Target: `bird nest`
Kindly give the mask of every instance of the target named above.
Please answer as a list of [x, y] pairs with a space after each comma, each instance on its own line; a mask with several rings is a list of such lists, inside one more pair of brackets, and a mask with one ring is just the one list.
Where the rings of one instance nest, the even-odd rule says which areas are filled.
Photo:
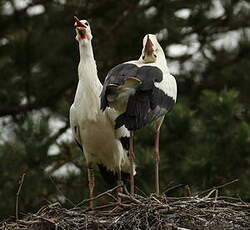
[[[27, 215], [21, 220], [10, 221], [12, 220], [3, 221], [0, 225], [0, 229], [11, 230], [15, 229], [22, 230], [46, 230], [51, 229], [55, 230], [74, 229], [108, 229], [112, 230], [167, 229], [250, 229], [250, 204], [239, 200], [238, 198], [234, 198], [222, 196], [218, 196], [218, 189], [207, 190], [205, 194], [200, 192], [201, 197], [198, 196], [194, 197], [190, 196], [186, 197], [172, 197], [152, 195], [148, 197], [144, 197], [139, 195], [132, 197], [128, 194], [118, 194], [122, 202], [117, 199], [117, 195], [113, 194], [116, 189], [112, 189], [93, 198], [98, 199], [104, 196], [112, 197], [113, 201], [105, 205], [95, 207], [91, 210], [85, 206], [76, 207], [72, 209], [65, 209], [58, 203], [51, 204], [41, 208], [37, 213]], [[90, 200], [85, 200], [80, 204], [85, 203]]]

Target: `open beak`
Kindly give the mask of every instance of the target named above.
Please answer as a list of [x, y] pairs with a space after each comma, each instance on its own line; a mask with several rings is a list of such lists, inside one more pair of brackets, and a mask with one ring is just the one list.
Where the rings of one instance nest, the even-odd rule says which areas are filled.
[[85, 28], [87, 27], [83, 24], [81, 22], [76, 16], [74, 16], [75, 24], [76, 27], [81, 27]]
[[82, 23], [81, 22], [75, 15], [74, 17], [75, 23], [74, 25], [78, 32], [81, 37], [85, 37], [86, 32], [86, 28], [88, 28]]
[[147, 39], [145, 46], [144, 53], [146, 56], [152, 56], [154, 50], [153, 49], [153, 44], [149, 37], [149, 36], [148, 34]]

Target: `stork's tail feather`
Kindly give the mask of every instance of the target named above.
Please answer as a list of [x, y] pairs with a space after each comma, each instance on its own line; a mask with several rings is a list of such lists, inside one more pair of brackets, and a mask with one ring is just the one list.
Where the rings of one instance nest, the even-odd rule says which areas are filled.
[[108, 105], [108, 103], [106, 97], [101, 95], [101, 104], [100, 108], [103, 112], [105, 110]]
[[126, 112], [122, 114], [117, 117], [116, 122], [115, 128], [117, 129], [123, 125], [130, 131], [140, 129], [144, 127], [149, 121], [150, 113], [150, 104], [148, 99], [147, 96], [141, 97], [140, 99], [140, 95], [133, 95], [135, 96], [130, 96]]
[[83, 153], [83, 148], [81, 144], [75, 139], [75, 141], [77, 145], [81, 150]]
[[102, 92], [101, 92], [100, 97], [101, 105], [100, 103], [100, 108], [103, 112], [105, 110], [108, 105], [108, 103], [106, 95], [106, 86], [103, 86]]
[[[115, 173], [106, 168], [104, 165], [100, 164], [98, 164], [98, 167], [102, 176], [104, 180], [109, 186], [113, 187], [117, 185], [118, 176], [117, 173]], [[125, 172], [121, 172], [122, 181], [126, 184], [130, 183], [129, 182], [130, 176], [130, 174]]]
[[115, 129], [117, 129], [124, 125], [130, 131], [140, 129], [145, 126], [145, 122], [142, 121], [144, 120], [140, 120], [134, 116], [130, 116], [126, 113], [124, 113], [117, 117], [117, 119], [115, 121]]

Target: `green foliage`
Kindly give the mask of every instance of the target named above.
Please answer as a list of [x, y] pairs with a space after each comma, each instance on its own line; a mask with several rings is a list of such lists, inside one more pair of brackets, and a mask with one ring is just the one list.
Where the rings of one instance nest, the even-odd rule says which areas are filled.
[[[44, 203], [45, 199], [49, 199], [51, 195], [56, 192], [51, 183], [48, 183], [50, 179], [46, 176], [45, 169], [48, 165], [49, 159], [45, 152], [48, 151], [49, 146], [47, 142], [48, 138], [48, 129], [46, 121], [41, 121], [37, 124], [28, 118], [23, 124], [17, 128], [15, 134], [16, 136], [14, 140], [10, 140], [0, 146], [0, 157], [1, 189], [0, 193], [5, 202], [1, 202], [1, 210], [3, 210], [2, 215], [14, 214], [16, 194], [19, 186], [19, 181], [24, 172], [26, 175], [22, 190], [22, 194], [25, 194], [25, 199], [21, 198], [22, 207], [26, 207], [26, 210], [20, 210], [26, 212], [35, 208]], [[28, 195], [32, 191], [33, 195]], [[46, 183], [48, 186], [44, 186]]]
[[[195, 126], [194, 135], [196, 142], [191, 151], [187, 154], [186, 159], [187, 164], [184, 162], [186, 166], [186, 175], [190, 174], [192, 178], [196, 178], [195, 181], [197, 187], [201, 184], [212, 186], [215, 183], [221, 183], [230, 178], [240, 178], [242, 184], [244, 184], [249, 176], [245, 169], [246, 163], [250, 149], [250, 144], [248, 140], [250, 132], [250, 126], [244, 121], [239, 118], [242, 111], [242, 106], [238, 101], [238, 92], [231, 90], [224, 90], [219, 94], [209, 91], [204, 91], [201, 97], [200, 104], [200, 108], [196, 118], [198, 122]], [[248, 197], [249, 195], [249, 191], [242, 191], [241, 195]], [[186, 182], [190, 183], [190, 179]], [[200, 175], [204, 175], [201, 178]]]
[[[77, 83], [77, 65], [79, 60], [78, 47], [73, 26], [73, 15], [89, 19], [94, 37], [93, 44], [100, 79], [104, 79], [108, 70], [118, 63], [140, 57], [142, 37], [147, 33], [159, 33], [160, 42], [166, 52], [169, 68], [178, 81], [178, 101], [175, 107], [165, 118], [161, 131], [160, 156], [161, 191], [165, 191], [170, 186], [177, 184], [189, 184], [193, 193], [239, 177], [240, 182], [231, 187], [225, 188], [224, 192], [234, 196], [238, 195], [245, 199], [250, 199], [249, 185], [250, 145], [250, 94], [250, 36], [249, 32], [250, 24], [249, 2], [244, 0], [227, 1], [221, 0], [212, 1], [180, 0], [166, 1], [162, 0], [136, 1], [114, 1], [110, 0], [98, 1], [48, 1], [32, 0], [20, 5], [19, 1], [2, 0], [0, 4], [0, 86], [0, 125], [2, 131], [0, 137], [0, 219], [14, 214], [16, 194], [21, 176], [26, 173], [20, 196], [20, 212], [29, 212], [39, 209], [44, 203], [58, 201], [70, 208], [87, 197], [87, 181], [84, 157], [71, 138], [68, 122], [68, 111], [73, 100]], [[137, 164], [136, 186], [147, 194], [154, 191], [154, 173], [152, 156], [153, 132], [150, 126], [136, 133], [135, 147]], [[96, 194], [107, 188], [97, 170]], [[31, 13], [34, 6], [41, 9], [40, 13]], [[175, 190], [176, 194], [184, 194], [182, 188]], [[176, 49], [174, 45], [179, 45], [182, 49]]]

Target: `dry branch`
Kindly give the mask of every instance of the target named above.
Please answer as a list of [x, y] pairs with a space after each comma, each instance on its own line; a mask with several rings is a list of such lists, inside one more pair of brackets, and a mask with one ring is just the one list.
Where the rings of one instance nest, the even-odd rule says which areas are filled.
[[[195, 198], [184, 200], [182, 197], [180, 200], [176, 199], [170, 201], [163, 196], [155, 197], [156, 196], [144, 197], [137, 196], [133, 198], [125, 194], [118, 195], [127, 201], [120, 206], [117, 202], [95, 207], [92, 211], [82, 207], [80, 207], [69, 210], [64, 208], [58, 203], [41, 208], [38, 213], [26, 216], [23, 220], [3, 222], [0, 225], [0, 230], [20, 229], [24, 230], [63, 229], [109, 229], [113, 230], [138, 229], [228, 229], [247, 229], [250, 225], [249, 215], [250, 213], [250, 205], [248, 204], [236, 201], [230, 202], [224, 200], [220, 200], [219, 197], [203, 199]], [[99, 195], [104, 196], [107, 192]]]
[[21, 190], [24, 180], [25, 176], [25, 173], [23, 173], [19, 183], [19, 187], [17, 192], [16, 195], [16, 218], [17, 222], [19, 219], [19, 215], [18, 217], [19, 211], [19, 197]]
[[240, 179], [237, 179], [230, 181], [221, 185], [217, 186], [214, 187], [201, 192], [196, 195], [199, 196], [200, 196], [206, 193], [211, 191], [212, 190], [213, 190], [225, 187], [234, 183], [238, 182], [239, 180]]
[[85, 203], [89, 203], [87, 202], [92, 201], [100, 198], [106, 195], [109, 195], [114, 191], [121, 187], [123, 187], [123, 185], [117, 185], [117, 186], [109, 190], [107, 190], [107, 191], [100, 194], [90, 199], [86, 199], [82, 201], [78, 204], [75, 206], [78, 207], [84, 204]]
[[[131, 197], [129, 194], [117, 193], [122, 200], [122, 204], [118, 203], [116, 198], [110, 203], [95, 207], [91, 210], [86, 207], [80, 207], [78, 206], [89, 201], [89, 199], [83, 201], [75, 208], [68, 210], [64, 208], [58, 203], [53, 204], [43, 207], [35, 214], [28, 215], [21, 220], [15, 221], [5, 221], [0, 224], [0, 230], [7, 230], [18, 229], [22, 230], [65, 229], [100, 229], [121, 230], [146, 229], [150, 229], [154, 230], [159, 229], [242, 229], [248, 229], [250, 225], [250, 204], [242, 201], [238, 198], [218, 196], [218, 189], [233, 183], [233, 181], [204, 191], [199, 194], [209, 193], [201, 199], [197, 196], [179, 197], [175, 197], [157, 196], [153, 194], [149, 197], [140, 196], [135, 194], [135, 197]], [[91, 200], [95, 200], [105, 196], [113, 198], [116, 191], [121, 185], [100, 194]], [[214, 198], [211, 194], [215, 194]]]

